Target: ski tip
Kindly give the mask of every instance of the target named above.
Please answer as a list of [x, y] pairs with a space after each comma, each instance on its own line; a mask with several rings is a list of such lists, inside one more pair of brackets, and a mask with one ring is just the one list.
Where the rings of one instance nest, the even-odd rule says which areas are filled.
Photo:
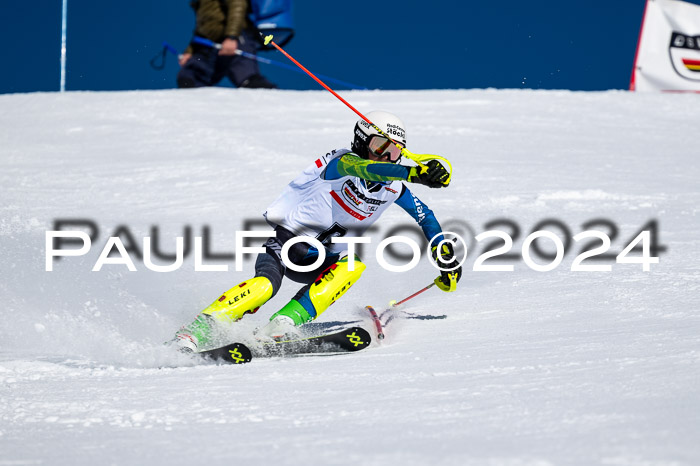
[[236, 343], [228, 346], [226, 348], [225, 360], [230, 363], [236, 364], [249, 363], [252, 359], [252, 355], [250, 349], [246, 346], [240, 343]]
[[233, 343], [223, 347], [205, 351], [198, 353], [201, 357], [218, 362], [221, 362], [229, 364], [242, 364], [250, 362], [252, 359], [252, 354], [249, 348], [245, 345], [241, 343]]
[[343, 332], [344, 336], [347, 340], [343, 345], [344, 349], [348, 351], [358, 351], [367, 347], [371, 342], [371, 336], [368, 331], [361, 327], [353, 327]]

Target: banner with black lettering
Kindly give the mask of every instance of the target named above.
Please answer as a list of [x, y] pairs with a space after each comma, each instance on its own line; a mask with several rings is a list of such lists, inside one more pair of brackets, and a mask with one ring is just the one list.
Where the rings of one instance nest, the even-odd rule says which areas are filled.
[[647, 0], [646, 7], [640, 33], [630, 87], [633, 91], [683, 91], [700, 92], [700, 5], [678, 0]]

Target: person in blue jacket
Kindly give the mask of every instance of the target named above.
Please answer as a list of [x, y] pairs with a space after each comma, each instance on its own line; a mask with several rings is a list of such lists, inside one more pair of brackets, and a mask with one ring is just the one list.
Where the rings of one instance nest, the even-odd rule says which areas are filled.
[[[256, 54], [258, 46], [257, 31], [249, 18], [251, 7], [249, 0], [192, 0], [191, 5], [195, 13], [196, 23], [193, 39], [179, 59], [181, 68], [177, 76], [177, 84], [179, 88], [191, 88], [217, 85], [225, 76], [237, 87], [270, 89], [278, 87], [261, 74], [256, 60], [239, 55], [239, 51]], [[220, 48], [214, 48], [194, 39], [203, 39], [218, 44]]]

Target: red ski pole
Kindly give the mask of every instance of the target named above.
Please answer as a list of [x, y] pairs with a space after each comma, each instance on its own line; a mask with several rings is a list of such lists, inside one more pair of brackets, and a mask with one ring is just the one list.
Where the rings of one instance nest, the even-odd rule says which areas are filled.
[[411, 295], [397, 302], [396, 300], [390, 302], [390, 307], [396, 307], [405, 302], [426, 291], [436, 284], [433, 281], [432, 283]]
[[[375, 126], [371, 121], [355, 108], [333, 90], [300, 63], [290, 55], [272, 40], [272, 36], [268, 36], [264, 38], [266, 46], [269, 41], [276, 49], [282, 53], [305, 72], [318, 83], [346, 105], [360, 117], [370, 125]], [[383, 133], [380, 128], [380, 133]]]
[[366, 309], [370, 314], [374, 323], [377, 332], [377, 336], [379, 340], [383, 340], [385, 337], [380, 319], [376, 312], [372, 306], [366, 306], [365, 310]]
[[366, 122], [370, 125], [380, 134], [390, 140], [400, 149], [402, 154], [415, 162], [421, 169], [424, 173], [428, 168], [424, 163], [434, 159], [440, 160], [448, 168], [449, 176], [443, 185], [448, 186], [451, 180], [452, 171], [452, 166], [448, 159], [439, 155], [427, 154], [416, 154], [403, 147], [399, 144], [390, 136], [366, 117], [305, 67], [273, 41], [273, 35], [263, 36], [261, 32], [265, 45], [271, 44], [319, 84], [342, 102]]

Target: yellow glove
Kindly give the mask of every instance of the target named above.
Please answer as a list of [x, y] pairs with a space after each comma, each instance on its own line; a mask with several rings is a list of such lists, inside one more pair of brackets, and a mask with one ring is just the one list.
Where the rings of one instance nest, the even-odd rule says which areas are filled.
[[437, 246], [433, 246], [432, 251], [433, 258], [441, 269], [441, 273], [442, 274], [435, 279], [435, 283], [442, 291], [451, 292], [456, 290], [456, 286], [462, 275], [462, 267], [460, 266], [453, 270], [449, 271], [444, 271], [443, 269], [451, 269], [457, 265], [457, 260], [454, 254], [454, 248], [451, 242], [442, 242], [440, 254], [438, 254]]

